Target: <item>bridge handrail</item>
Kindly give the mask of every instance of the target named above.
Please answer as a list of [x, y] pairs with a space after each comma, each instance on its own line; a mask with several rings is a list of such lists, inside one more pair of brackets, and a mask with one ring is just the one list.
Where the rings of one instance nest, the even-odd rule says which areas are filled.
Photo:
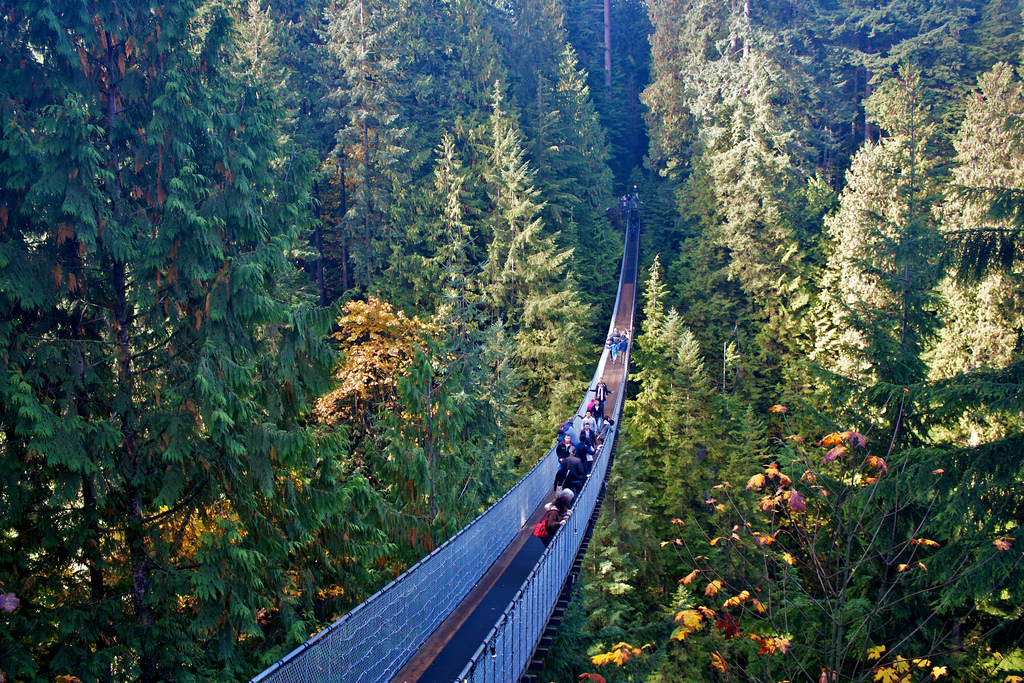
[[[615, 424], [610, 438], [605, 440], [591, 474], [573, 505], [573, 514], [558, 532], [515, 596], [456, 680], [462, 683], [503, 683], [518, 680], [526, 668], [554, 609], [564, 583], [581, 545], [604, 480], [617, 432], [628, 378], [628, 349], [623, 361], [623, 375], [612, 413]], [[614, 312], [618, 312], [623, 282], [625, 277], [629, 235], [627, 230], [622, 269]], [[595, 372], [588, 395], [594, 388], [603, 371], [609, 352], [605, 349]], [[634, 264], [633, 311], [636, 303], [636, 269], [639, 264]], [[609, 335], [616, 322], [614, 314], [609, 329]], [[630, 321], [630, 346], [633, 325]]]
[[[459, 604], [518, 533], [550, 489], [558, 464], [553, 447], [531, 471], [494, 504], [453, 536], [376, 593], [254, 678], [251, 683], [338, 680], [384, 683], [389, 681]], [[387, 630], [382, 615], [386, 615], [394, 626]]]

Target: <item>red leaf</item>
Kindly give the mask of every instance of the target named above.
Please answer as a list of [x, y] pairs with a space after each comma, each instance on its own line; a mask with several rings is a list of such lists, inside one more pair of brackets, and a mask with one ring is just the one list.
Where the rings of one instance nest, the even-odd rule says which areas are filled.
[[726, 640], [734, 638], [740, 635], [738, 624], [732, 616], [726, 613], [716, 620], [716, 628], [721, 632], [723, 632]]
[[795, 512], [806, 512], [807, 507], [805, 497], [798, 491], [791, 491], [788, 500], [789, 508]]

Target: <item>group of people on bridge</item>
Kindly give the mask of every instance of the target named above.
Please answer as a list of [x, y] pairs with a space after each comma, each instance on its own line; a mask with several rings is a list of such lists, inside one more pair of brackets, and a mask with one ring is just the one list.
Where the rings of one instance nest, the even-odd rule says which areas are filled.
[[639, 210], [638, 212], [639, 199], [638, 190], [636, 185], [634, 185], [632, 195], [626, 194], [621, 197], [619, 203], [620, 215], [624, 216], [627, 223], [627, 227], [631, 235], [635, 234], [639, 226]]
[[577, 495], [592, 470], [595, 456], [599, 451], [609, 430], [613, 424], [613, 420], [605, 417], [605, 404], [611, 392], [602, 376], [596, 385], [593, 396], [588, 402], [578, 433], [571, 419], [560, 425], [557, 436], [556, 454], [559, 461], [559, 468], [555, 478], [555, 490], [568, 489]]
[[558, 527], [572, 514], [569, 508], [593, 469], [594, 459], [601, 448], [608, 433], [614, 424], [614, 420], [605, 416], [605, 403], [612, 392], [602, 376], [596, 385], [593, 397], [588, 401], [578, 434], [572, 419], [559, 426], [557, 438], [556, 452], [559, 462], [554, 484], [556, 499], [546, 506], [544, 522], [548, 535], [541, 539], [547, 543]]
[[630, 341], [628, 330], [624, 330], [620, 333], [618, 330], [613, 328], [613, 332], [608, 337], [606, 341], [605, 347], [609, 350], [611, 361], [615, 365], [618, 361], [617, 359], [620, 354], [625, 360], [625, 355], [629, 348]]

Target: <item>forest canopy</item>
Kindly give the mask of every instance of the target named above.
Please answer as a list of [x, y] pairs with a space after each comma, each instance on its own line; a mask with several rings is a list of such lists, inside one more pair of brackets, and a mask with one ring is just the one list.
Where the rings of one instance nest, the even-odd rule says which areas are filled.
[[1024, 675], [1021, 531], [1024, 470], [1024, 114], [1020, 0], [803, 2], [795, 0], [281, 0], [150, 2], [0, 0], [0, 681], [214, 681], [248, 679], [367, 597], [467, 524], [537, 462], [578, 400], [603, 345], [623, 248], [616, 198], [639, 188], [644, 275], [622, 439], [581, 585], [543, 675], [553, 681], [862, 681], [906, 683], [944, 678], [1019, 683]]

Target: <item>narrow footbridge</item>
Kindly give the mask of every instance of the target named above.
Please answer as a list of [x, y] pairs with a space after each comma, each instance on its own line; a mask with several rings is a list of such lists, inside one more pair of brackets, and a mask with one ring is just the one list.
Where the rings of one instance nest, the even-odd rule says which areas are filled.
[[[472, 522], [392, 582], [252, 680], [252, 683], [534, 683], [581, 563], [604, 492], [604, 482], [611, 467], [629, 367], [628, 352], [613, 362], [606, 348], [601, 357], [574, 421], [578, 431], [586, 405], [602, 375], [612, 393], [605, 409], [615, 424], [595, 459], [592, 472], [573, 504], [573, 514], [546, 547], [531, 531], [553, 496], [552, 484], [559, 464], [553, 449], [504, 496]], [[634, 202], [620, 208], [626, 239], [614, 314], [608, 329], [628, 330], [632, 339], [639, 225]]]

